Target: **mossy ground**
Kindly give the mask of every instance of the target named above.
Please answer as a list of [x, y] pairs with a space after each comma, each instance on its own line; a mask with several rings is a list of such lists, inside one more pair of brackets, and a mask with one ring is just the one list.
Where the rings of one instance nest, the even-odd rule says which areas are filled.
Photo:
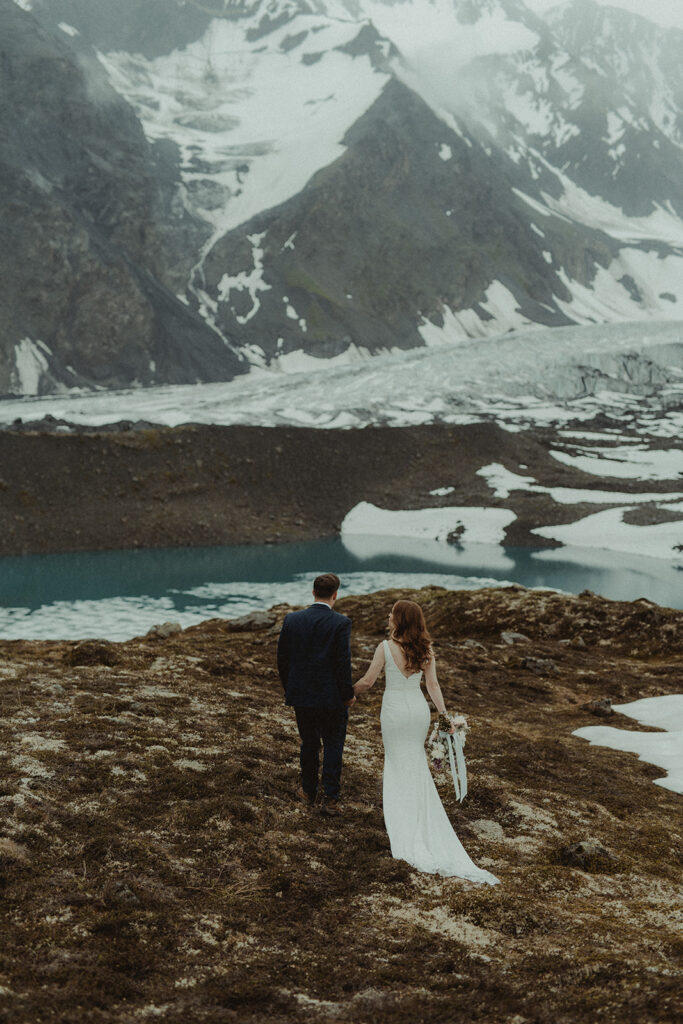
[[[640, 602], [615, 604], [589, 594], [576, 598], [516, 588], [453, 593], [431, 588], [418, 593], [435, 637], [440, 677], [449, 707], [467, 714], [472, 727], [467, 746], [470, 794], [460, 806], [446, 783], [440, 789], [456, 830], [475, 862], [492, 870], [502, 882], [495, 888], [421, 875], [391, 857], [381, 814], [380, 686], [353, 709], [345, 754], [343, 819], [328, 820], [297, 803], [297, 735], [273, 665], [278, 630], [227, 634], [217, 619], [169, 638], [79, 648], [69, 642], [0, 642], [0, 899], [0, 1022], [238, 1022], [293, 1021], [392, 1022], [665, 1022], [680, 1018], [680, 797], [652, 783], [662, 772], [631, 755], [591, 746], [570, 733], [579, 726], [599, 722], [579, 706], [595, 696], [619, 701], [679, 691], [683, 658], [683, 615]], [[395, 591], [340, 602], [354, 621], [354, 663], [359, 675], [380, 638]], [[618, 860], [591, 873], [559, 864], [558, 849], [587, 837], [598, 839]], [[521, 665], [524, 655], [555, 661], [556, 671], [541, 677]], [[511, 648], [499, 639], [503, 628], [525, 632], [530, 642]], [[616, 715], [608, 723], [638, 729], [634, 721]]]

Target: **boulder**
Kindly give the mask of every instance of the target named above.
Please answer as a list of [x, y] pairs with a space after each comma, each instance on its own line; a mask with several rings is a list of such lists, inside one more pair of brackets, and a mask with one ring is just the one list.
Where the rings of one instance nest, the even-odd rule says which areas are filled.
[[541, 676], [548, 675], [557, 674], [558, 670], [556, 663], [551, 659], [545, 659], [528, 657], [521, 660], [521, 667]]
[[153, 625], [146, 635], [149, 637], [157, 637], [165, 639], [171, 636], [182, 632], [182, 626], [176, 622], [163, 622], [165, 623]]
[[488, 654], [486, 646], [482, 643], [476, 640], [472, 639], [468, 639], [462, 642], [462, 646], [473, 650], [479, 650]]
[[500, 635], [503, 643], [510, 645], [523, 642], [529, 642], [530, 638], [524, 634], [513, 631], [503, 631]]
[[589, 701], [581, 705], [581, 709], [588, 711], [593, 714], [600, 717], [606, 717], [612, 715], [614, 712], [609, 698], [602, 698]]
[[257, 610], [246, 614], [239, 618], [226, 621], [224, 628], [226, 632], [237, 632], [263, 630], [272, 627], [276, 620], [276, 616], [269, 612]]
[[619, 862], [617, 857], [601, 845], [598, 841], [591, 839], [585, 839], [574, 844], [560, 848], [558, 855], [559, 862], [565, 866], [576, 867], [587, 872], [597, 872], [614, 870]]

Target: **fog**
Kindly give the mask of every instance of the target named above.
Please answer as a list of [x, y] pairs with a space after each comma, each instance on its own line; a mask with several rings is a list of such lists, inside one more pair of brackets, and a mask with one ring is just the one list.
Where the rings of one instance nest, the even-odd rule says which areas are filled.
[[[618, 8], [640, 15], [664, 27], [675, 27], [683, 29], [683, 0], [593, 0], [597, 5]], [[526, 5], [535, 12], [541, 14], [555, 7], [562, 6], [557, 0], [526, 0]]]

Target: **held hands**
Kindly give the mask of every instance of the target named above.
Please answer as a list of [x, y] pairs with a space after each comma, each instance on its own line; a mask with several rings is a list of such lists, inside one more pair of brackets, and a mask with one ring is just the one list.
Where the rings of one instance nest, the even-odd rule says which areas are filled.
[[354, 697], [349, 700], [349, 701], [345, 702], [345, 707], [349, 708], [354, 705], [356, 701], [356, 697], [354, 695]]
[[438, 727], [441, 731], [448, 732], [452, 735], [460, 728], [467, 728], [466, 719], [461, 715], [450, 715], [445, 712], [441, 712], [438, 718]]

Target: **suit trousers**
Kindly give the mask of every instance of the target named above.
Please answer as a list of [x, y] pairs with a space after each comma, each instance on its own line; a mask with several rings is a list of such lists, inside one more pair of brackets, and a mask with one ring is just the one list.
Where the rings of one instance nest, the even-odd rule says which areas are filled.
[[339, 798], [342, 761], [348, 718], [348, 711], [346, 707], [336, 708], [295, 707], [296, 720], [301, 740], [300, 757], [302, 788], [309, 797], [314, 798], [318, 787], [319, 757], [321, 740], [323, 748], [323, 760], [322, 781], [324, 793], [327, 798], [335, 800]]

